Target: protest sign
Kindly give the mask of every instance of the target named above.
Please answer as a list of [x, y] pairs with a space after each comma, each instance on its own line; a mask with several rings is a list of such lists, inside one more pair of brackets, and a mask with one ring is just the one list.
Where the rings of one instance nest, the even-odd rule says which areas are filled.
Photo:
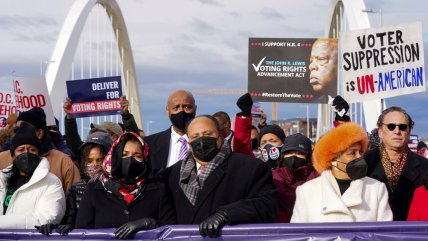
[[45, 111], [46, 117], [47, 126], [56, 125], [52, 107], [50, 100], [46, 83], [44, 76], [23, 77], [13, 76], [13, 83], [15, 98], [15, 102], [18, 112], [27, 111], [35, 107], [40, 107]]
[[14, 92], [10, 91], [8, 91], [0, 90], [0, 127], [6, 127], [7, 123], [6, 121], [10, 114], [15, 113], [17, 113], [17, 108], [15, 102], [15, 96]]
[[340, 36], [341, 54], [341, 63], [342, 89], [343, 97], [349, 102], [357, 102], [391, 97], [425, 91], [424, 51], [423, 46], [422, 29], [421, 22], [416, 23], [396, 25], [380, 28], [375, 28], [344, 32]]
[[74, 117], [103, 116], [120, 114], [120, 106], [119, 99], [122, 94], [122, 85], [120, 76], [113, 76], [111, 77], [94, 78], [90, 79], [74, 80], [66, 81], [68, 96], [72, 101], [71, 111], [69, 113]]
[[269, 102], [316, 103], [327, 103], [328, 99], [328, 95], [333, 96], [337, 95], [337, 53], [338, 49], [337, 39], [313, 39], [291, 38], [249, 38], [248, 88], [248, 92], [252, 95], [254, 101]]

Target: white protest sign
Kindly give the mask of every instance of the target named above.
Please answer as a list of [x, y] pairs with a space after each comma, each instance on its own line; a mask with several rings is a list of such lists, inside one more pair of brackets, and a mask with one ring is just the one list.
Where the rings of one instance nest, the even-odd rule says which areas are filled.
[[53, 112], [52, 106], [50, 100], [46, 83], [44, 76], [25, 77], [21, 77], [13, 76], [13, 83], [15, 95], [15, 103], [19, 112], [30, 110], [35, 107], [42, 107], [46, 115], [47, 126], [56, 125]]
[[6, 127], [7, 123], [6, 121], [10, 114], [15, 113], [17, 113], [17, 108], [15, 102], [15, 96], [14, 92], [10, 91], [0, 90], [0, 127]]
[[342, 93], [344, 98], [349, 102], [357, 102], [391, 97], [419, 92], [423, 92], [426, 90], [425, 79], [424, 54], [422, 32], [422, 26], [420, 22], [415, 23], [396, 25], [380, 28], [375, 28], [344, 32], [340, 34], [341, 62], [340, 68], [342, 79]]

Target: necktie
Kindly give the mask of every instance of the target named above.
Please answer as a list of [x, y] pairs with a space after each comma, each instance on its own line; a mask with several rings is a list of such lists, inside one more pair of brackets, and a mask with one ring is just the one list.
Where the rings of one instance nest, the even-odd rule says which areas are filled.
[[181, 146], [179, 152], [178, 161], [183, 160], [186, 155], [188, 151], [189, 147], [188, 149], [187, 140], [185, 138], [181, 137], [177, 140], [181, 143]]

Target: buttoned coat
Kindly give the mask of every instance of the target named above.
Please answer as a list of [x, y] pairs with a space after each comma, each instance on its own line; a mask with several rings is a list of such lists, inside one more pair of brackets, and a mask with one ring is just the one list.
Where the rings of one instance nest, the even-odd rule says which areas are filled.
[[297, 223], [320, 222], [363, 222], [386, 221], [392, 221], [393, 216], [388, 203], [388, 196], [386, 188], [384, 184], [372, 178], [366, 177], [352, 181], [348, 189], [341, 195], [337, 181], [329, 169], [322, 172], [321, 176], [305, 183], [296, 189], [296, 202], [293, 211], [291, 222]]
[[182, 160], [167, 169], [164, 176], [167, 191], [171, 200], [176, 214], [177, 224], [198, 224], [220, 209], [223, 209], [229, 217], [231, 224], [246, 223], [266, 223], [273, 222], [276, 215], [276, 189], [274, 185], [270, 169], [265, 163], [258, 159], [238, 153], [231, 153], [208, 177], [205, 181], [203, 188], [199, 191], [195, 205], [192, 205], [179, 185], [180, 172]]

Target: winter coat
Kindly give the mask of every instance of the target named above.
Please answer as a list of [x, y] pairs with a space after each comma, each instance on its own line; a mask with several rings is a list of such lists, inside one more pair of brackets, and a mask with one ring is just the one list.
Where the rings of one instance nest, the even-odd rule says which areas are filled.
[[408, 159], [404, 167], [396, 188], [393, 193], [390, 187], [381, 161], [379, 148], [365, 152], [365, 159], [368, 164], [368, 176], [384, 183], [387, 189], [389, 198], [389, 203], [393, 212], [394, 217], [394, 221], [405, 221], [407, 218], [410, 206], [415, 189], [423, 184], [423, 178], [425, 173], [428, 173], [428, 160], [425, 158], [409, 150], [407, 155]]
[[147, 217], [153, 218], [159, 221], [160, 225], [171, 223], [162, 213], [162, 199], [160, 195], [163, 185], [159, 183], [147, 183], [142, 193], [132, 202], [128, 205], [125, 201], [120, 199], [116, 196], [106, 190], [100, 180], [98, 178], [96, 181], [88, 183], [85, 193], [80, 203], [80, 206], [77, 215], [76, 228], [85, 228], [89, 229], [104, 228], [116, 228], [124, 224], [129, 221], [132, 221]]
[[428, 205], [427, 207], [428, 199], [428, 191], [425, 186], [418, 187], [415, 191], [412, 202], [410, 208], [407, 220], [410, 221], [428, 221]]
[[234, 153], [235, 152], [245, 154], [254, 157], [251, 144], [251, 134], [252, 118], [251, 116], [247, 117], [240, 116], [239, 114], [236, 114], [235, 119], [235, 126], [234, 131], [235, 129], [232, 145]]
[[312, 167], [308, 166], [303, 166], [296, 169], [293, 174], [287, 167], [283, 167], [272, 170], [272, 174], [274, 183], [278, 190], [278, 210], [276, 220], [276, 222], [281, 223], [289, 223], [291, 218], [296, 198], [296, 188], [301, 185], [319, 176], [319, 175]]
[[231, 224], [248, 223], [266, 223], [273, 222], [276, 214], [276, 189], [273, 183], [270, 168], [260, 160], [238, 153], [233, 153], [222, 162], [208, 177], [205, 181], [203, 188], [199, 191], [195, 205], [192, 205], [183, 191], [179, 184], [181, 165], [181, 161], [166, 169], [163, 176], [167, 191], [175, 210], [177, 220], [177, 224], [198, 224], [220, 209], [224, 210], [228, 214]]
[[[11, 173], [5, 173], [6, 169], [0, 172], [0, 216], [0, 228], [19, 229], [34, 229], [34, 225], [40, 225], [48, 223], [59, 224], [64, 214], [66, 206], [64, 194], [60, 180], [54, 175], [49, 172], [49, 163], [46, 158], [42, 158], [29, 181], [16, 190], [11, 199], [5, 215], [3, 215], [3, 204], [6, 196], [7, 180], [10, 177]], [[11, 169], [12, 165], [10, 165], [7, 169]]]
[[303, 184], [296, 189], [296, 200], [291, 221], [293, 223], [322, 222], [363, 222], [386, 221], [392, 221], [393, 217], [388, 202], [388, 194], [384, 184], [372, 178], [366, 177], [352, 181], [348, 189], [341, 195], [337, 182], [330, 169], [322, 172], [321, 176]]
[[[70, 157], [63, 153], [55, 149], [52, 149], [42, 155], [44, 157], [48, 160], [49, 164], [49, 172], [57, 176], [60, 180], [65, 194], [68, 194], [71, 184], [80, 181], [80, 176], [79, 171], [77, 167], [70, 158]], [[0, 153], [0, 170], [12, 164], [13, 160], [10, 151], [5, 151]]]

